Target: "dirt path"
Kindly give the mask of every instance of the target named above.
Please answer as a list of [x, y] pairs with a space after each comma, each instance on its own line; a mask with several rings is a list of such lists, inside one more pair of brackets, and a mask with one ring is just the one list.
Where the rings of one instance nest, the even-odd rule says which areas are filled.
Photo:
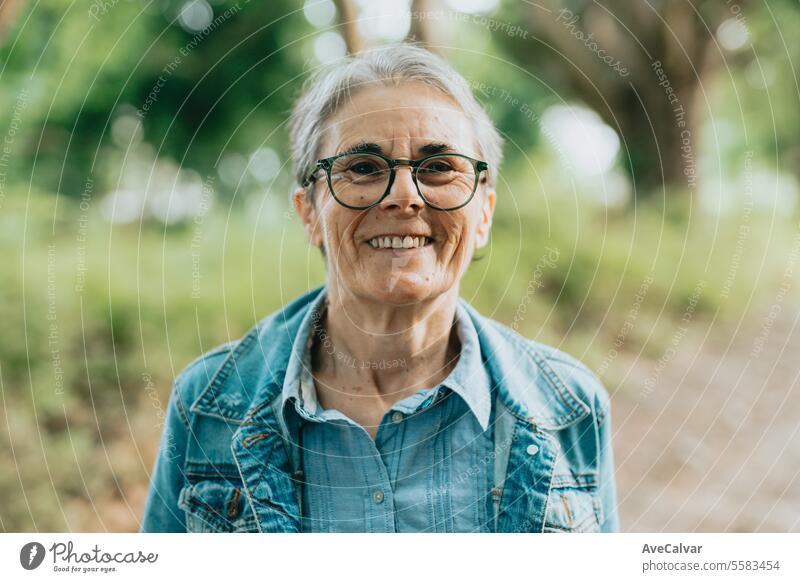
[[630, 360], [626, 388], [613, 394], [614, 436], [622, 531], [800, 531], [800, 311], [783, 307], [771, 326], [765, 324], [769, 306], [753, 311], [760, 316], [739, 328], [720, 330], [718, 325], [696, 322], [677, 346], [673, 355], [659, 369], [657, 360]]

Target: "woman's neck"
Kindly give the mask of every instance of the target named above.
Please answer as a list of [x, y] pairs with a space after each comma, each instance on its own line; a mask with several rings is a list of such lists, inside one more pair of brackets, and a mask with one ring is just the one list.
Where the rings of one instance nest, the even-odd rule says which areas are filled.
[[314, 339], [312, 350], [312, 368], [317, 381], [318, 395], [323, 408], [328, 408], [346, 398], [365, 397], [382, 407], [388, 408], [395, 402], [422, 389], [438, 385], [455, 367], [460, 347], [453, 321], [459, 289], [455, 288], [432, 300], [404, 306], [385, 305], [329, 290], [324, 314], [315, 322]]

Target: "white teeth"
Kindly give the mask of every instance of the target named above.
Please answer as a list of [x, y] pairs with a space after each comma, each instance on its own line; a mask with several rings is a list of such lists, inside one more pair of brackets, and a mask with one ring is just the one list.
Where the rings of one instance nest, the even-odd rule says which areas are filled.
[[400, 249], [419, 248], [431, 242], [430, 238], [422, 236], [413, 236], [407, 235], [403, 237], [395, 236], [374, 237], [367, 242], [374, 248], [389, 248]]

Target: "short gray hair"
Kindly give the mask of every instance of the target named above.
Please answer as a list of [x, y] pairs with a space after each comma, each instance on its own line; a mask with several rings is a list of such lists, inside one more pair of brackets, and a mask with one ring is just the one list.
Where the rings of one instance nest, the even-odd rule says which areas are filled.
[[324, 123], [346, 101], [352, 90], [363, 84], [380, 81], [399, 83], [403, 81], [418, 81], [435, 87], [455, 100], [472, 123], [481, 154], [488, 165], [488, 184], [494, 188], [502, 156], [502, 138], [487, 114], [473, 94], [467, 81], [441, 58], [426, 50], [410, 44], [402, 44], [365, 51], [354, 56], [350, 56], [317, 73], [307, 81], [303, 93], [294, 106], [289, 123], [290, 146], [295, 176], [298, 184], [303, 185], [310, 174], [314, 171]]

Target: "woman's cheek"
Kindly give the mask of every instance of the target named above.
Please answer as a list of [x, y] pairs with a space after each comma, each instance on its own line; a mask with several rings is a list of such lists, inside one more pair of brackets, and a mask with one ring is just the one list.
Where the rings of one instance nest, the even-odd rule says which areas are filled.
[[457, 241], [452, 260], [454, 269], [460, 272], [463, 265], [469, 254], [469, 236], [461, 236]]

